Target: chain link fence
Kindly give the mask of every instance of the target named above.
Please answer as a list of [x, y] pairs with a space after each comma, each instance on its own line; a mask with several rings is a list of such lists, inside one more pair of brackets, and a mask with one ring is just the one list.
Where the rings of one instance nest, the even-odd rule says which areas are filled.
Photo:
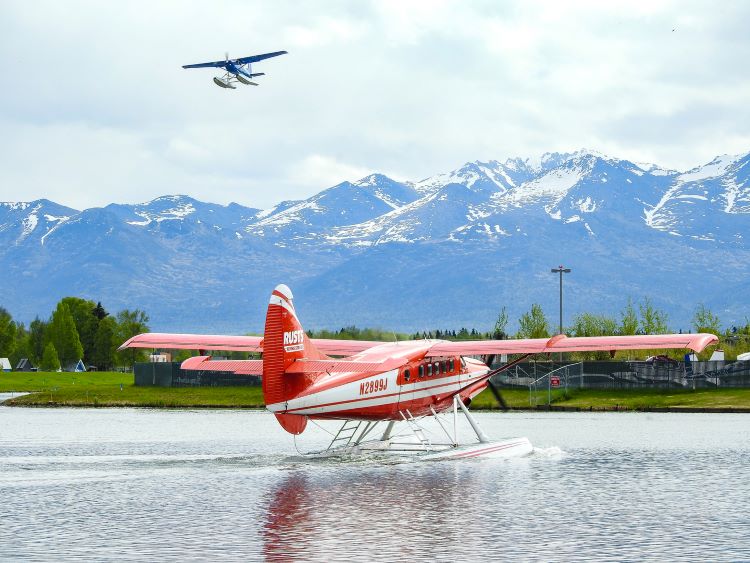
[[534, 361], [521, 363], [493, 377], [493, 383], [500, 386], [511, 387], [525, 387], [537, 389], [544, 385], [556, 389], [555, 380], [550, 381], [550, 377], [557, 377], [563, 387], [606, 389], [636, 389], [640, 388], [679, 389], [750, 387], [750, 361], [700, 361], [694, 362], [657, 360], [659, 361], [594, 361], [574, 362]]

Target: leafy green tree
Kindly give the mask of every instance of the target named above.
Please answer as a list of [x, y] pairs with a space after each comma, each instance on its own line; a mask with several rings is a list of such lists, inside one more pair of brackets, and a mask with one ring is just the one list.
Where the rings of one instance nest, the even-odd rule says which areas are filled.
[[587, 337], [592, 336], [607, 336], [616, 334], [618, 327], [617, 323], [613, 318], [602, 315], [598, 315], [590, 313], [581, 313], [575, 317], [572, 327], [570, 329], [573, 336]]
[[18, 323], [16, 329], [14, 353], [9, 356], [12, 365], [15, 367], [22, 358], [29, 358], [31, 355], [30, 334], [26, 329], [23, 323]]
[[17, 328], [9, 312], [0, 306], [0, 357], [8, 357], [12, 356], [15, 350], [16, 342], [16, 332]]
[[74, 297], [66, 297], [61, 300], [69, 309], [75, 324], [83, 350], [82, 357], [85, 363], [90, 363], [94, 351], [94, 341], [99, 321], [94, 312], [97, 306], [93, 301]]
[[[576, 316], [570, 329], [572, 335], [577, 337], [608, 336], [616, 334], [618, 330], [618, 326], [616, 320], [610, 317], [588, 313], [583, 313]], [[576, 355], [583, 360], [606, 360], [609, 356], [609, 352], [605, 351], [601, 352], [581, 352]]]
[[40, 369], [43, 371], [55, 371], [60, 369], [60, 363], [57, 352], [53, 343], [51, 341], [45, 346], [40, 365]]
[[538, 304], [533, 304], [530, 311], [522, 315], [519, 320], [519, 330], [517, 334], [519, 338], [543, 338], [549, 336], [549, 324], [543, 311], [542, 307]]
[[52, 316], [48, 330], [49, 341], [53, 343], [59, 360], [65, 366], [74, 363], [83, 358], [83, 350], [75, 324], [73, 317], [67, 305], [61, 300]]
[[668, 332], [667, 321], [667, 314], [656, 308], [647, 296], [639, 306], [640, 312], [640, 323], [641, 329], [644, 334], [664, 334]]
[[[116, 316], [117, 328], [115, 335], [116, 346], [119, 346], [133, 336], [149, 331], [148, 323], [149, 319], [147, 314], [139, 309], [131, 310], [126, 309], [118, 312]], [[132, 366], [135, 362], [145, 358], [146, 351], [133, 348], [129, 350], [125, 350], [117, 354], [118, 359], [125, 365]]]
[[720, 321], [719, 317], [713, 314], [704, 304], [700, 304], [695, 311], [692, 321], [692, 325], [696, 332], [703, 333], [720, 334]]
[[116, 344], [115, 343], [115, 334], [118, 327], [115, 319], [109, 316], [105, 316], [99, 321], [97, 331], [94, 340], [94, 349], [90, 361], [100, 370], [106, 370], [111, 369], [114, 364]]
[[639, 324], [638, 317], [632, 302], [632, 300], [629, 296], [628, 302], [625, 308], [621, 313], [621, 319], [619, 329], [618, 331], [620, 335], [633, 335], [637, 334]]

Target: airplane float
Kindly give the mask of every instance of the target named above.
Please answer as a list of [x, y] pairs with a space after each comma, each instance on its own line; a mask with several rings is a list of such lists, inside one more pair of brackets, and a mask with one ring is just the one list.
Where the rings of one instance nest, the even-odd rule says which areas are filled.
[[259, 86], [252, 79], [263, 75], [266, 73], [253, 73], [251, 67], [251, 63], [258, 62], [270, 58], [282, 55], [287, 53], [287, 51], [274, 52], [233, 59], [229, 59], [227, 52], [224, 61], [219, 61], [187, 65], [182, 65], [184, 69], [199, 68], [223, 68], [226, 73], [222, 76], [213, 78], [214, 83], [219, 87], [232, 89], [236, 88], [234, 84], [238, 82], [247, 85]]
[[[129, 338], [120, 348], [154, 348], [228, 351], [263, 352], [260, 360], [223, 360], [204, 355], [189, 358], [182, 363], [181, 369], [261, 375], [265, 405], [287, 432], [297, 435], [304, 431], [309, 420], [339, 420], [342, 424], [326, 450], [314, 454], [322, 456], [375, 452], [410, 454], [427, 459], [490, 457], [508, 457], [529, 454], [533, 449], [527, 437], [491, 441], [468, 410], [471, 400], [488, 386], [490, 377], [536, 354], [566, 352], [680, 348], [698, 352], [719, 340], [713, 334], [683, 334], [583, 337], [556, 336], [538, 339], [464, 341], [420, 340], [393, 342], [311, 339], [304, 331], [294, 308], [291, 289], [282, 284], [273, 290], [268, 306], [263, 337], [146, 333]], [[459, 443], [456, 421], [459, 411], [465, 416], [477, 439], [475, 443]], [[428, 417], [435, 418], [447, 439], [443, 442], [432, 441], [426, 435], [419, 421]], [[517, 358], [496, 369], [490, 369], [490, 355], [511, 354]], [[393, 432], [397, 422], [406, 427], [407, 436]], [[443, 414], [453, 415], [453, 424], [445, 424]], [[386, 425], [382, 432], [374, 430], [381, 424]]]

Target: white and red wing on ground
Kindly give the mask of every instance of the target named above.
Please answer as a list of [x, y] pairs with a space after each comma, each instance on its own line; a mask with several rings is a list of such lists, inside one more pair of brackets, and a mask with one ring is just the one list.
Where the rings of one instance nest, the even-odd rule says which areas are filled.
[[718, 339], [714, 334], [690, 334], [643, 335], [625, 336], [569, 337], [559, 334], [550, 338], [507, 340], [460, 341], [439, 341], [429, 349], [428, 355], [445, 355], [454, 354], [465, 355], [530, 354], [568, 352], [666, 349], [689, 349], [699, 352], [709, 345], [717, 343]]
[[[213, 335], [157, 333], [144, 333], [132, 337], [120, 346], [119, 350], [130, 348], [177, 349], [252, 352], [262, 352], [263, 336], [235, 336]], [[312, 339], [317, 349], [326, 354], [340, 356], [348, 356], [366, 350], [384, 342], [326, 339]]]
[[[465, 355], [534, 354], [591, 351], [608, 351], [646, 349], [688, 349], [698, 352], [719, 341], [715, 334], [684, 334], [584, 337], [567, 337], [563, 335], [537, 339], [462, 341], [433, 341], [424, 356]], [[263, 352], [263, 338], [259, 336], [237, 336], [149, 333], [144, 333], [130, 339], [119, 348], [150, 348]], [[360, 362], [348, 360], [299, 360], [290, 367], [290, 373], [324, 372], [365, 372], [388, 368], [389, 358], [384, 357], [382, 362]], [[212, 360], [210, 356], [196, 356], [183, 362], [182, 369], [231, 372], [242, 374], [263, 374], [263, 360]], [[386, 343], [381, 342], [325, 339], [311, 339], [319, 351], [333, 356], [349, 356]]]

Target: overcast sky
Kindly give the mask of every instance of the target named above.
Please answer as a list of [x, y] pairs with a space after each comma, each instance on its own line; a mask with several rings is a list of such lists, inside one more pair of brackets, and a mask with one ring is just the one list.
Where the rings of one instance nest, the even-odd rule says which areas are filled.
[[[207, 201], [267, 207], [283, 199], [300, 199], [346, 179], [355, 181], [373, 170], [411, 181], [458, 167], [465, 162], [588, 148], [616, 156], [685, 170], [708, 161], [718, 154], [750, 152], [750, 33], [750, 2], [499, 2], [379, 1], [373, 2], [193, 2], [3, 1], [0, 7], [0, 201], [21, 201], [44, 197], [80, 209], [114, 202], [137, 203], [164, 194], [182, 193]], [[254, 71], [267, 73], [260, 86], [223, 90], [212, 84], [212, 69], [182, 70], [181, 65], [266, 52], [287, 49], [290, 54], [256, 64]]]

